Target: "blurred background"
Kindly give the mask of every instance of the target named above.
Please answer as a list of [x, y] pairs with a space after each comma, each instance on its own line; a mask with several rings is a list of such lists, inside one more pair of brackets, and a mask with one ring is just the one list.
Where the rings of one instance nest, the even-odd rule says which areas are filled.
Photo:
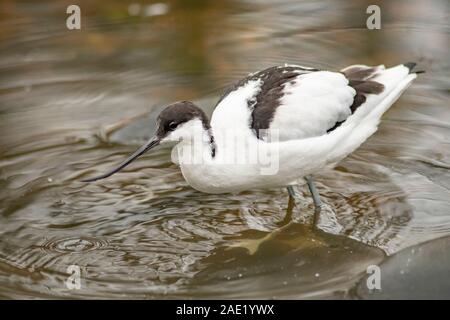
[[[0, 9], [0, 298], [373, 298], [450, 297], [450, 279], [442, 276], [450, 266], [450, 207], [449, 4], [447, 0], [417, 1], [170, 0], [166, 1], [25, 1], [1, 0]], [[210, 114], [222, 90], [249, 73], [274, 65], [289, 63], [338, 71], [349, 64], [394, 65], [410, 61], [418, 61], [418, 69], [425, 70], [384, 118], [377, 133], [336, 169], [317, 177], [330, 219], [321, 232], [307, 227], [313, 212], [309, 195], [302, 189], [304, 200], [293, 208], [288, 206], [286, 190], [252, 191], [230, 196], [204, 195], [190, 188], [170, 159], [169, 150], [163, 148], [135, 163], [132, 167], [104, 182], [88, 185], [78, 182], [83, 176], [104, 170], [128, 154], [153, 131], [155, 117], [162, 107], [179, 99], [195, 101]], [[381, 265], [383, 291], [375, 292], [365, 289], [366, 267], [372, 264]], [[66, 29], [66, 7], [76, 3], [81, 9], [81, 30]], [[381, 30], [366, 29], [367, 7], [373, 3], [381, 7]], [[69, 265], [81, 266], [81, 290], [70, 290], [65, 284]], [[285, 215], [291, 213], [295, 223], [276, 233]]]

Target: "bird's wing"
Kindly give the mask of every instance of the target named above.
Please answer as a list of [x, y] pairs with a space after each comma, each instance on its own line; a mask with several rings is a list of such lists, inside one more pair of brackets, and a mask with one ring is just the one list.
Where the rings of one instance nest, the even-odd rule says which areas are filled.
[[[377, 94], [383, 91], [383, 85], [371, 80], [383, 67], [372, 67], [357, 65], [346, 68], [340, 72], [320, 71], [299, 74], [282, 86], [279, 99], [261, 91], [260, 105], [256, 105], [253, 112], [253, 126], [254, 130], [268, 129], [272, 139], [282, 141], [307, 138], [324, 135], [334, 130], [339, 126], [364, 103], [368, 94]], [[258, 135], [264, 139], [265, 135]]]
[[365, 100], [367, 94], [378, 93], [383, 90], [383, 86], [370, 80], [382, 68], [357, 65], [349, 67], [339, 72], [322, 71], [315, 69], [298, 66], [286, 65], [287, 66], [272, 67], [250, 75], [228, 89], [219, 101], [213, 114], [212, 121], [213, 127], [232, 128], [250, 128], [259, 139], [275, 139], [282, 141], [300, 139], [322, 135], [335, 129], [349, 117]]
[[[230, 128], [237, 131], [248, 131], [254, 129], [253, 122], [253, 116], [256, 106], [267, 106], [265, 109], [269, 107], [270, 102], [269, 98], [276, 99], [280, 98], [280, 91], [285, 84], [300, 74], [312, 72], [318, 70], [310, 68], [298, 66], [287, 65], [282, 67], [273, 67], [251, 74], [237, 82], [225, 90], [217, 103], [211, 119], [211, 126], [217, 130], [230, 130]], [[264, 101], [259, 100], [264, 97]]]
[[280, 88], [280, 95], [276, 100], [270, 95], [262, 94], [259, 104], [255, 105], [253, 113], [253, 128], [255, 132], [259, 132], [258, 137], [265, 139], [266, 135], [261, 130], [268, 130], [273, 139], [281, 141], [306, 138], [325, 134], [339, 122], [343, 121], [352, 113], [350, 108], [356, 94], [355, 90], [348, 85], [348, 81], [343, 74], [326, 71], [319, 71], [310, 73], [298, 75]]

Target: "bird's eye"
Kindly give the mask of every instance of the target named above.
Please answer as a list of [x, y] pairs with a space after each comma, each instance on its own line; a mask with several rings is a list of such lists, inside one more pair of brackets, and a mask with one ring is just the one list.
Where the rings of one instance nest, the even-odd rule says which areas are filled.
[[169, 128], [170, 130], [174, 130], [177, 126], [178, 124], [175, 122], [170, 122], [169, 124]]

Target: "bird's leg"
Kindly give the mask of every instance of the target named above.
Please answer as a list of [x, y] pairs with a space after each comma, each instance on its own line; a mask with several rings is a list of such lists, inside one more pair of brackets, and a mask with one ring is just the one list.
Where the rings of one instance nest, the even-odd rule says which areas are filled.
[[293, 187], [294, 186], [289, 186], [287, 187], [288, 193], [290, 198], [295, 199], [296, 195], [294, 190]]
[[316, 188], [311, 176], [305, 176], [305, 179], [307, 183], [310, 192], [312, 196], [315, 208], [313, 224], [316, 227], [319, 221], [322, 203], [320, 197], [320, 196]]

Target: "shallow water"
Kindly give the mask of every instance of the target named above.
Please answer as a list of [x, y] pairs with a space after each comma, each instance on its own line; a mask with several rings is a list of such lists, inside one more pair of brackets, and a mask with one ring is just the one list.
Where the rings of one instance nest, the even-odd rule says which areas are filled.
[[[0, 298], [316, 298], [321, 297], [352, 298], [351, 291], [365, 274], [367, 266], [381, 263], [405, 248], [450, 235], [450, 198], [449, 19], [447, 1], [382, 2], [382, 30], [370, 31], [365, 28], [367, 2], [297, 1], [168, 1], [157, 10], [149, 3], [131, 7], [121, 1], [79, 1], [83, 16], [81, 31], [68, 31], [65, 27], [65, 2], [3, 0], [0, 6]], [[84, 176], [107, 169], [134, 150], [153, 131], [156, 114], [165, 104], [182, 99], [195, 101], [209, 112], [225, 86], [253, 71], [277, 64], [290, 63], [333, 69], [356, 63], [393, 65], [412, 60], [428, 72], [420, 76], [384, 117], [377, 133], [335, 169], [317, 176], [318, 187], [325, 203], [323, 231], [312, 231], [309, 225], [313, 213], [311, 199], [304, 188], [298, 188], [303, 197], [295, 206], [289, 205], [286, 190], [251, 191], [234, 195], [205, 195], [190, 188], [170, 160], [169, 149], [160, 148], [108, 180], [88, 185], [78, 181]], [[69, 265], [81, 266], [81, 290], [69, 290], [64, 283]], [[285, 225], [284, 216], [292, 215], [293, 222]]]

